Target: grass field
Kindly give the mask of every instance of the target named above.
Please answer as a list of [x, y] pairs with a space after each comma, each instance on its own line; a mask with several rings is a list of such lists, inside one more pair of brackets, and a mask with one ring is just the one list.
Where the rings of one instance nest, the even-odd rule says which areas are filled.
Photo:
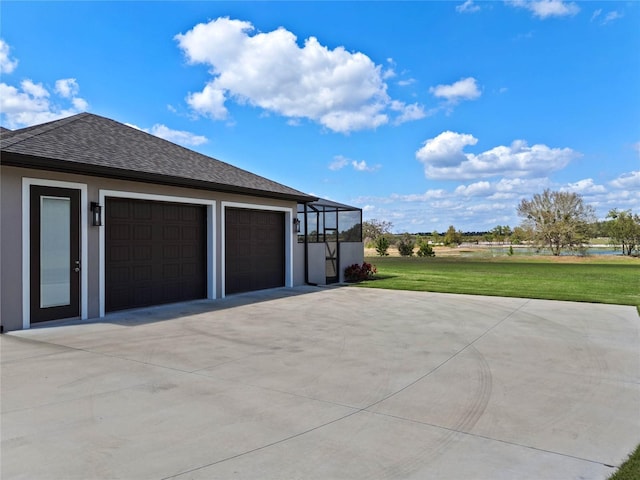
[[430, 258], [406, 257], [366, 257], [365, 261], [376, 265], [378, 271], [377, 278], [358, 284], [365, 287], [421, 291], [486, 295], [589, 302], [640, 306], [640, 259], [617, 256], [563, 257], [531, 256], [479, 256], [443, 255]]
[[640, 444], [633, 453], [630, 455], [628, 459], [614, 474], [609, 477], [610, 480], [638, 480], [640, 477]]

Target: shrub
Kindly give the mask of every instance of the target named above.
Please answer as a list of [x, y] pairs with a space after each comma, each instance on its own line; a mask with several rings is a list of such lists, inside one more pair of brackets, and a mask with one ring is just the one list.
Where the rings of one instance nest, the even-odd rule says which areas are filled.
[[419, 247], [417, 254], [420, 257], [435, 257], [435, 253], [433, 249], [429, 243], [425, 241], [421, 241], [423, 242], [420, 242]]
[[374, 276], [377, 272], [376, 266], [364, 261], [362, 265], [356, 264], [351, 265], [346, 268], [344, 273], [345, 281], [350, 282], [357, 282], [370, 279]]
[[376, 240], [375, 247], [377, 252], [379, 256], [388, 256], [389, 241], [385, 236], [381, 236]]
[[413, 254], [414, 243], [409, 234], [404, 234], [402, 238], [398, 241], [397, 246], [399, 252], [401, 256], [412, 256]]

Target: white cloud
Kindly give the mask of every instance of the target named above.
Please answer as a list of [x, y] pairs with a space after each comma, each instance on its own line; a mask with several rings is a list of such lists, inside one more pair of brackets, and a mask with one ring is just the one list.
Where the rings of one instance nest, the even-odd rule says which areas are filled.
[[446, 131], [435, 137], [427, 140], [422, 147], [416, 153], [416, 157], [426, 165], [429, 165], [434, 168], [444, 168], [459, 165], [467, 160], [467, 156], [463, 152], [464, 147], [470, 145], [475, 145], [478, 140], [470, 134], [461, 134], [450, 131]]
[[462, 195], [467, 197], [474, 196], [484, 196], [491, 192], [492, 188], [491, 184], [487, 181], [480, 181], [467, 186], [461, 185], [456, 188], [454, 192], [457, 195]]
[[40, 83], [35, 83], [29, 79], [22, 81], [19, 88], [0, 82], [0, 111], [3, 120], [9, 128], [15, 129], [55, 120], [76, 114], [86, 110], [88, 106], [87, 102], [80, 98], [72, 98], [69, 106], [64, 107], [59, 104], [70, 99], [62, 98], [52, 102], [50, 92]]
[[456, 11], [460, 13], [473, 13], [477, 12], [481, 10], [480, 6], [475, 4], [473, 0], [466, 0], [464, 3], [456, 6]]
[[636, 192], [640, 192], [640, 171], [633, 171], [621, 175], [609, 183], [612, 186], [620, 189], [635, 190]]
[[4, 40], [0, 39], [0, 73], [4, 74], [8, 74], [13, 72], [18, 65], [18, 61], [14, 59], [10, 58], [10, 47]]
[[[614, 11], [607, 12], [599, 23], [601, 25], [606, 25], [618, 19], [623, 18], [624, 14], [614, 10]], [[596, 9], [593, 13], [590, 21], [593, 22], [601, 18], [603, 11], [602, 9]]]
[[368, 166], [365, 160], [359, 161], [355, 161], [355, 160], [351, 162], [351, 164], [354, 169], [354, 170], [364, 172], [364, 171], [368, 172], [372, 172], [380, 169], [382, 165]]
[[426, 178], [441, 179], [475, 179], [502, 176], [511, 178], [520, 177], [543, 177], [554, 171], [564, 168], [571, 160], [578, 158], [581, 154], [569, 148], [551, 148], [542, 144], [530, 146], [523, 140], [516, 140], [509, 146], [499, 146], [478, 154], [465, 153], [463, 148], [477, 144], [478, 140], [472, 135], [446, 131], [431, 139], [425, 141], [424, 145], [416, 152], [416, 158], [424, 164]]
[[560, 189], [566, 191], [577, 193], [582, 195], [586, 194], [590, 194], [605, 193], [607, 189], [602, 185], [598, 185], [594, 183], [593, 179], [589, 178], [570, 183]]
[[405, 80], [399, 80], [397, 83], [397, 85], [402, 86], [407, 86], [416, 83], [416, 79], [414, 78], [409, 78]]
[[395, 119], [394, 124], [398, 125], [407, 122], [421, 119], [427, 116], [428, 114], [421, 105], [416, 104], [406, 105], [401, 102], [392, 102], [392, 109], [403, 112]]
[[[226, 104], [230, 99], [240, 104], [246, 104], [293, 119], [308, 119], [336, 132], [347, 132], [363, 129], [371, 129], [389, 123], [389, 109], [391, 102], [384, 79], [392, 75], [392, 69], [385, 70], [363, 53], [347, 51], [343, 46], [332, 50], [320, 44], [315, 37], [306, 38], [302, 47], [298, 46], [296, 35], [282, 27], [270, 32], [257, 32], [249, 22], [220, 17], [207, 23], [200, 23], [184, 34], [174, 36], [189, 62], [208, 65], [213, 77], [201, 92], [190, 93], [186, 100], [195, 113], [215, 119], [225, 119], [229, 114]], [[416, 107], [410, 104], [398, 116], [415, 117]]]
[[175, 130], [169, 128], [162, 124], [155, 124], [150, 130], [151, 134], [169, 141], [183, 145], [192, 146], [200, 145], [205, 143], [209, 140], [205, 136], [197, 135], [187, 131]]
[[179, 144], [187, 146], [196, 146], [208, 142], [208, 139], [204, 136], [197, 135], [190, 132], [170, 129], [170, 128], [162, 124], [155, 124], [149, 129], [140, 127], [134, 124], [128, 123], [125, 122], [125, 125], [147, 133], [149, 133], [160, 138]]
[[340, 155], [336, 156], [335, 155], [333, 162], [329, 165], [329, 169], [334, 171], [339, 170], [343, 168], [349, 164], [349, 159]]
[[27, 95], [32, 97], [36, 99], [40, 99], [44, 98], [49, 97], [49, 92], [43, 87], [42, 83], [36, 84], [32, 81], [28, 79], [21, 82], [21, 88]]
[[479, 98], [481, 94], [480, 90], [478, 88], [476, 79], [472, 77], [468, 77], [460, 80], [450, 85], [438, 85], [429, 89], [430, 93], [439, 98], [442, 98], [452, 103], [456, 103], [462, 100], [473, 100]]
[[377, 170], [381, 168], [381, 165], [369, 166], [365, 160], [358, 161], [350, 159], [341, 155], [337, 155], [329, 165], [329, 169], [333, 171], [341, 170], [348, 165], [352, 166], [354, 170], [362, 172], [372, 172]]
[[601, 24], [605, 25], [623, 17], [624, 15], [621, 13], [617, 11], [611, 11], [606, 14]]
[[527, 9], [533, 13], [533, 15], [541, 19], [552, 17], [575, 16], [580, 10], [579, 6], [573, 2], [568, 2], [561, 0], [511, 0], [509, 3], [514, 6]]
[[65, 98], [71, 98], [77, 96], [79, 90], [79, 86], [75, 78], [69, 78], [67, 79], [60, 79], [55, 82], [55, 91], [60, 95]]
[[[75, 78], [56, 80], [54, 94], [58, 97], [52, 99], [52, 93], [41, 83], [37, 83], [29, 79], [22, 80], [19, 87], [0, 82], [0, 120], [9, 128], [13, 129], [26, 127], [55, 120], [73, 115], [87, 110], [88, 104], [85, 100], [76, 96], [80, 90]], [[9, 47], [4, 41], [0, 39], [0, 73], [10, 73], [18, 64], [17, 60], [9, 60]], [[65, 102], [70, 105], [64, 106]]]

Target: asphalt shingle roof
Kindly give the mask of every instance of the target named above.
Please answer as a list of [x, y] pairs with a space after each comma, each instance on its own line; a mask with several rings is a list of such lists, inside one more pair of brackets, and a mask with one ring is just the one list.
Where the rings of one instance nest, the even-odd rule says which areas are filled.
[[10, 165], [96, 175], [101, 176], [175, 185], [301, 201], [311, 201], [317, 198], [294, 189], [226, 163], [180, 146], [150, 134], [107, 118], [87, 113], [81, 113], [64, 119], [12, 131], [2, 130], [0, 139], [1, 163]]

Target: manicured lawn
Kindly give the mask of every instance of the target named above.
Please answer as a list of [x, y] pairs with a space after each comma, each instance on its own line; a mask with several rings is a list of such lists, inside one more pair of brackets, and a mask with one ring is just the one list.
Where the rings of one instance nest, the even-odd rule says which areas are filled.
[[640, 444], [636, 449], [630, 456], [626, 462], [620, 467], [616, 473], [609, 477], [610, 480], [635, 480], [640, 479]]
[[640, 306], [640, 259], [615, 256], [570, 257], [514, 256], [487, 257], [439, 256], [429, 258], [407, 257], [368, 257], [364, 260], [377, 266], [377, 278], [358, 284], [366, 287], [407, 290], [549, 299]]

